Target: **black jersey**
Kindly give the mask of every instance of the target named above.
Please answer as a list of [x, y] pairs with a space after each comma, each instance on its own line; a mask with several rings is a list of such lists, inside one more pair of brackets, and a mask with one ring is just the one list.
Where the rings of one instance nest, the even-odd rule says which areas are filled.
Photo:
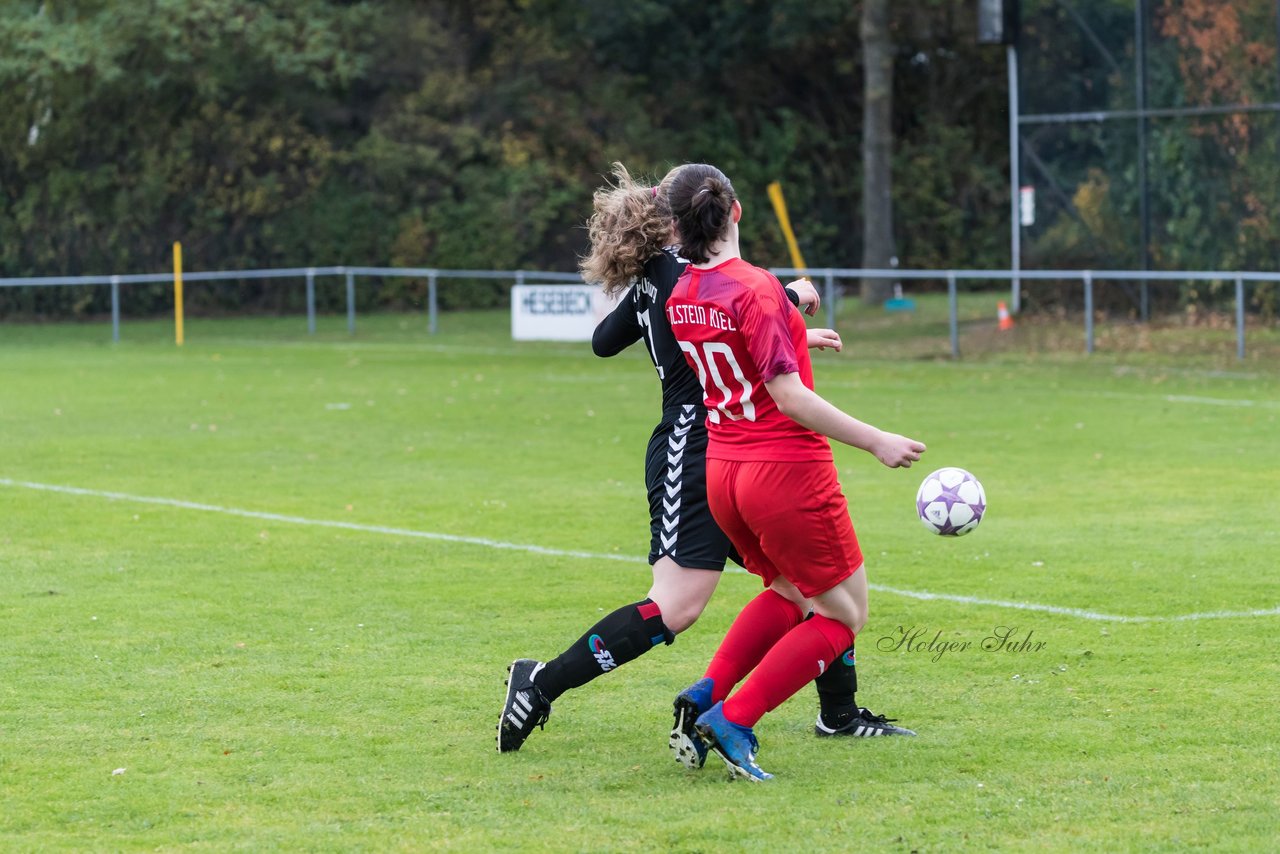
[[[616, 308], [598, 324], [593, 334], [592, 347], [596, 356], [607, 357], [615, 355], [643, 337], [662, 384], [664, 412], [690, 404], [702, 406], [704, 394], [700, 381], [689, 366], [671, 330], [665, 314], [665, 305], [688, 262], [668, 247], [644, 264], [644, 277], [638, 280], [621, 300]], [[798, 295], [787, 288], [785, 294], [794, 306], [798, 304]]]
[[699, 381], [687, 362], [671, 330], [665, 314], [665, 304], [687, 263], [668, 248], [644, 264], [644, 276], [633, 285], [612, 312], [601, 321], [594, 331], [592, 345], [595, 354], [604, 357], [615, 355], [637, 341], [643, 339], [662, 383], [663, 411], [691, 404], [702, 407], [703, 391]]
[[[651, 517], [650, 565], [667, 555], [683, 567], [721, 570], [732, 550], [728, 539], [715, 523], [707, 501], [705, 475], [706, 428], [702, 386], [672, 334], [665, 312], [665, 304], [688, 263], [669, 248], [645, 262], [643, 277], [633, 284], [614, 310], [597, 325], [591, 343], [596, 356], [611, 357], [643, 338], [662, 384], [663, 414], [650, 439], [646, 456], [646, 481]], [[796, 293], [787, 289], [786, 294], [794, 305], [799, 301]]]

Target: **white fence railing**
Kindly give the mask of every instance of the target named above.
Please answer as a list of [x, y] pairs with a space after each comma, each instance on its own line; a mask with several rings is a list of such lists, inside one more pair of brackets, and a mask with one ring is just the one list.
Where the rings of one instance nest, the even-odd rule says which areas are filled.
[[[940, 270], [825, 268], [779, 268], [770, 268], [779, 277], [805, 276], [822, 283], [828, 324], [834, 328], [838, 295], [836, 280], [878, 279], [943, 281], [947, 283], [951, 356], [960, 357], [957, 299], [957, 283], [961, 281], [1010, 282], [1012, 290], [1011, 301], [1017, 310], [1022, 281], [1079, 281], [1083, 287], [1085, 352], [1094, 352], [1094, 283], [1101, 281], [1176, 282], [1206, 281], [1235, 282], [1235, 321], [1238, 359], [1245, 357], [1245, 325], [1246, 285], [1259, 282], [1280, 282], [1280, 273], [1202, 271], [1041, 270]], [[315, 278], [319, 277], [345, 277], [348, 332], [355, 333], [355, 281], [357, 277], [399, 277], [426, 278], [428, 286], [428, 333], [438, 332], [438, 284], [441, 279], [498, 279], [520, 284], [533, 282], [556, 283], [582, 283], [582, 279], [577, 272], [512, 271], [333, 266], [321, 267], [182, 272], [185, 282], [267, 279], [304, 279], [308, 333], [316, 332]], [[120, 286], [126, 284], [174, 281], [174, 273], [91, 276], [0, 278], [0, 287], [99, 285], [111, 288], [112, 341], [120, 340]]]

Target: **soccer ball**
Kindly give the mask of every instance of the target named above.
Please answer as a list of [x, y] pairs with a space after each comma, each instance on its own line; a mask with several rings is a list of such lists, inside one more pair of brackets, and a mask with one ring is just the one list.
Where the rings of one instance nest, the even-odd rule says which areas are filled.
[[925, 478], [918, 491], [916, 499], [917, 512], [921, 521], [932, 533], [944, 536], [963, 536], [978, 526], [986, 509], [985, 493], [981, 484], [970, 472], [959, 468], [949, 467], [932, 472]]

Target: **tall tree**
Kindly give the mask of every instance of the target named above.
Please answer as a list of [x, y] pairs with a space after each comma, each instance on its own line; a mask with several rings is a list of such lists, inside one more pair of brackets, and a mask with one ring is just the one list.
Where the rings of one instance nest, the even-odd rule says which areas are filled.
[[[860, 28], [864, 62], [863, 147], [863, 242], [862, 265], [866, 268], [886, 268], [894, 255], [892, 187], [892, 126], [893, 46], [889, 31], [889, 0], [864, 0]], [[891, 291], [891, 282], [881, 279], [863, 279], [860, 293], [864, 300], [879, 303], [887, 299]]]
[[[1004, 105], [1001, 66], [972, 44], [973, 16], [951, 0], [902, 0], [892, 9], [882, 0], [870, 71], [877, 104], [870, 114], [869, 216], [863, 217], [861, 5], [844, 0], [636, 0], [377, 0], [0, 0], [0, 215], [0, 276], [154, 270], [179, 238], [190, 266], [233, 268], [367, 263], [448, 268], [570, 269], [584, 247], [591, 192], [615, 158], [650, 176], [692, 159], [715, 162], [732, 175], [749, 211], [768, 212], [764, 188], [775, 179], [785, 186], [805, 256], [819, 266], [856, 267], [866, 220], [877, 266], [896, 254], [909, 266], [995, 266], [1003, 260], [1004, 126], [987, 118]], [[103, 288], [71, 289], [0, 289], [0, 313], [91, 313], [107, 310]], [[249, 282], [193, 288], [190, 307], [290, 309], [298, 290]], [[772, 217], [754, 214], [744, 221], [743, 250], [760, 264], [786, 264], [786, 246]], [[425, 281], [362, 284], [359, 299], [375, 305], [411, 305], [425, 293]], [[495, 305], [506, 297], [502, 285], [460, 281], [441, 287], [442, 304]], [[168, 305], [163, 286], [128, 288], [130, 313]], [[913, 180], [889, 187], [890, 155], [894, 171]]]

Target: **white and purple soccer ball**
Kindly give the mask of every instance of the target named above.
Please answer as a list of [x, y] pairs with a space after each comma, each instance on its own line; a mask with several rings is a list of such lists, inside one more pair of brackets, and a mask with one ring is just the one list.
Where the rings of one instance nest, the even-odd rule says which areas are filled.
[[916, 501], [918, 516], [925, 527], [935, 534], [943, 536], [963, 536], [978, 526], [986, 510], [986, 499], [983, 487], [973, 475], [964, 469], [948, 467], [933, 472], [926, 477], [918, 490]]

